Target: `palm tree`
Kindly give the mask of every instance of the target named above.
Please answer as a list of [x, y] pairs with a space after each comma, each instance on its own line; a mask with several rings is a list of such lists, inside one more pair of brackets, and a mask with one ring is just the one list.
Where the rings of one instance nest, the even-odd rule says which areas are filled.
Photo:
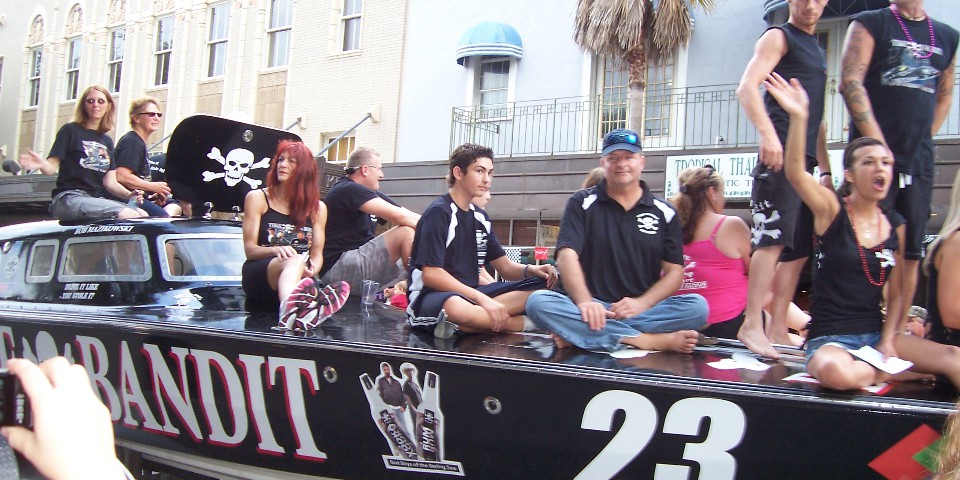
[[692, 34], [693, 24], [689, 9], [693, 6], [708, 12], [714, 7], [714, 0], [578, 0], [574, 38], [580, 46], [599, 55], [609, 55], [619, 58], [626, 63], [628, 70], [628, 82], [630, 90], [630, 126], [635, 130], [642, 132], [643, 102], [648, 62], [673, 54], [676, 49], [687, 44]]

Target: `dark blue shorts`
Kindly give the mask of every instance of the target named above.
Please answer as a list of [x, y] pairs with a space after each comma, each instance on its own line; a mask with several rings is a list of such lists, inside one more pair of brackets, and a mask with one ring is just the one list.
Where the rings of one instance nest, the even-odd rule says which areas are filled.
[[[429, 291], [420, 295], [417, 302], [408, 311], [407, 321], [412, 327], [426, 329], [432, 331], [433, 327], [440, 321], [444, 302], [452, 296], [459, 296], [473, 303], [458, 293], [452, 292]], [[514, 291], [532, 291], [546, 288], [546, 280], [537, 276], [533, 276], [520, 281], [504, 282], [495, 282], [485, 285], [476, 287], [477, 290], [492, 298]], [[414, 315], [409, 315], [410, 311], [414, 311]]]

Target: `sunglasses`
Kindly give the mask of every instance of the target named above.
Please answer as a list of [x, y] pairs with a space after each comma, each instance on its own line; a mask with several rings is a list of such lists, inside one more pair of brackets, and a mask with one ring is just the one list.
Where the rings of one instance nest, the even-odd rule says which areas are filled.
[[625, 143], [634, 145], [638, 145], [638, 136], [634, 134], [630, 133], [616, 133], [608, 136], [604, 144], [612, 145], [618, 143]]
[[139, 115], [146, 115], [150, 117], [153, 117], [162, 118], [163, 114], [164, 113], [158, 112], [140, 112]]
[[712, 175], [712, 174], [716, 172], [715, 168], [712, 165], [708, 164], [701, 167], [708, 170], [708, 177]]
[[93, 98], [87, 98], [83, 101], [88, 104], [99, 104], [103, 105], [103, 104], [107, 103], [107, 100], [100, 98], [97, 99]]

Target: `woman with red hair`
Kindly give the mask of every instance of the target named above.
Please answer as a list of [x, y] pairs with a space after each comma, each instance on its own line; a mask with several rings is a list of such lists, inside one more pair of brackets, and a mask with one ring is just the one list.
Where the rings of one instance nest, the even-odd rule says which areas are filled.
[[267, 188], [249, 191], [245, 199], [243, 225], [243, 237], [246, 259], [242, 271], [242, 283], [249, 305], [280, 305], [279, 328], [306, 329], [315, 327], [341, 308], [349, 293], [349, 284], [338, 282], [321, 288], [313, 277], [318, 273], [323, 263], [324, 232], [327, 216], [326, 206], [319, 200], [318, 166], [310, 150], [301, 142], [286, 140], [280, 142], [267, 175]]

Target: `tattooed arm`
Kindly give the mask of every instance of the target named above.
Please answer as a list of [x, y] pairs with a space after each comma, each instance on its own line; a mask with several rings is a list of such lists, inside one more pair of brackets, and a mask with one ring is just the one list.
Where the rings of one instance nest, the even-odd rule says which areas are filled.
[[849, 26], [842, 54], [841, 77], [841, 92], [854, 124], [862, 135], [882, 140], [886, 145], [886, 141], [874, 115], [869, 97], [863, 84], [872, 56], [875, 43], [871, 34], [860, 22], [852, 21]]
[[937, 94], [931, 131], [931, 135], [936, 135], [949, 112], [955, 80], [955, 58], [941, 73], [938, 83]]

